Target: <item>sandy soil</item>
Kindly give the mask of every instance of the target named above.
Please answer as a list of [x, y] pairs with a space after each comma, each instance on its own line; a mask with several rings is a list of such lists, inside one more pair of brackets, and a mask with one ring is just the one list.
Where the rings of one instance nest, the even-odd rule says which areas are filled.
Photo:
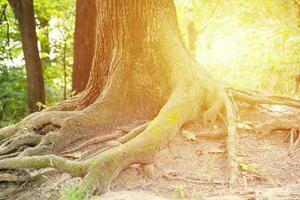
[[[237, 199], [300, 199], [300, 150], [291, 156], [286, 156], [289, 149], [289, 143], [285, 141], [286, 132], [278, 132], [266, 137], [262, 137], [252, 129], [248, 130], [242, 128], [239, 130], [238, 145], [238, 154], [241, 167], [241, 173], [240, 178], [237, 184], [231, 187], [227, 184], [228, 172], [226, 161], [225, 139], [211, 139], [198, 137], [194, 142], [180, 135], [170, 142], [167, 147], [157, 154], [154, 165], [146, 166], [134, 165], [120, 174], [117, 179], [113, 181], [110, 192], [101, 197], [94, 197], [91, 199], [112, 200], [155, 200], [176, 199], [180, 200], [189, 199], [228, 199], [232, 200]], [[80, 180], [79, 178], [72, 178], [67, 174], [62, 174], [52, 170], [47, 173], [36, 181], [22, 185], [19, 191], [6, 199], [32, 200], [43, 199], [56, 200], [65, 187], [69, 185], [77, 184]], [[250, 109], [244, 109], [241, 115], [242, 121], [250, 121], [254, 126], [270, 119], [288, 117], [292, 118], [300, 114], [300, 112], [290, 108], [273, 106], [268, 108], [273, 110], [273, 112], [263, 109], [256, 111]], [[193, 132], [200, 132], [202, 129], [200, 125], [193, 128]]]

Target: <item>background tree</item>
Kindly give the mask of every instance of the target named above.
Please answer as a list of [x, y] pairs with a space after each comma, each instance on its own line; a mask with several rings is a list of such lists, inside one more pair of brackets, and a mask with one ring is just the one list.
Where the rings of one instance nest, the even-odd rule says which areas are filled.
[[[42, 61], [46, 98], [46, 105], [50, 106], [64, 99], [64, 92], [66, 89], [66, 96], [70, 96], [71, 92], [71, 79], [73, 60], [73, 43], [75, 8], [75, 0], [68, 1], [60, 0], [56, 1], [34, 0], [34, 8], [36, 19], [36, 30], [38, 38], [38, 45], [40, 48], [40, 56]], [[7, 0], [0, 0], [1, 15], [0, 16], [0, 104], [0, 108], [4, 108], [2, 111], [3, 117], [0, 121], [0, 127], [13, 123], [18, 121], [28, 114], [27, 97], [26, 93], [27, 89], [26, 80], [26, 68], [22, 48], [21, 38], [18, 24], [12, 9]], [[47, 21], [49, 25], [41, 26], [43, 18]], [[65, 55], [65, 60], [62, 55]]]
[[39, 110], [37, 103], [39, 102], [45, 104], [45, 96], [43, 75], [43, 71], [39, 54], [37, 43], [37, 39], [35, 27], [35, 22], [33, 4], [33, 0], [8, 0], [11, 6], [18, 21], [19, 26], [20, 30], [23, 49], [24, 56], [26, 65], [27, 79], [28, 90], [27, 91], [29, 111], [32, 112]]
[[94, 56], [95, 48], [96, 21], [96, 5], [95, 0], [76, 0], [76, 13], [75, 28], [74, 59], [72, 79], [72, 90], [78, 93], [84, 90], [88, 81], [89, 75], [93, 60]]

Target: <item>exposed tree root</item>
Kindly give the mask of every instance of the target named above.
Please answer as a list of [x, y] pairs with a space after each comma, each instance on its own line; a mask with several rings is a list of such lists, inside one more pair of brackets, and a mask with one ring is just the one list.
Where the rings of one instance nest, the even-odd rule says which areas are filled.
[[139, 126], [130, 131], [129, 133], [118, 139], [118, 143], [119, 141], [122, 145], [123, 144], [129, 141], [140, 134], [141, 133], [145, 130], [150, 123], [151, 122], [146, 122], [146, 123]]
[[[117, 145], [123, 144], [127, 142], [135, 137], [143, 131], [144, 131], [149, 124], [149, 122], [147, 122], [134, 128], [130, 131], [126, 129], [122, 128], [122, 131], [117, 130], [109, 134], [103, 135], [96, 137], [90, 139], [82, 143], [74, 148], [70, 149], [66, 150], [68, 151], [63, 152], [63, 154], [67, 154], [78, 151], [86, 147], [100, 143], [104, 143], [108, 141], [109, 141], [104, 148], [104, 149], [99, 150], [102, 152], [114, 146], [119, 146]], [[129, 131], [128, 133], [124, 135], [123, 131]], [[99, 153], [99, 152], [100, 151], [96, 152]]]
[[15, 152], [13, 153], [12, 153], [0, 156], [0, 160], [2, 160], [8, 158], [14, 157], [18, 156], [21, 152]]
[[12, 170], [7, 169], [5, 170], [1, 170], [0, 178], [0, 182], [8, 181], [11, 182], [25, 182], [31, 179], [31, 177], [29, 173], [23, 170]]
[[300, 133], [298, 129], [298, 133], [297, 138], [290, 147], [288, 154], [288, 155], [292, 155], [296, 153], [298, 150], [299, 152], [300, 146]]
[[220, 185], [224, 185], [225, 183], [215, 180], [211, 179], [212, 180], [200, 180], [198, 179], [185, 177], [173, 176], [167, 173], [166, 172], [163, 176], [168, 179], [173, 180], [177, 180], [191, 183], [196, 184], [204, 184], [208, 185], [206, 184]]
[[20, 184], [17, 182], [0, 182], [0, 200], [8, 199], [7, 198], [8, 196], [12, 194], [12, 193], [17, 191], [20, 187]]
[[227, 134], [226, 130], [222, 129], [213, 130], [209, 129], [210, 130], [202, 130], [201, 132], [197, 132], [195, 133], [196, 137], [203, 138], [214, 139], [218, 139], [223, 138], [227, 136]]
[[[71, 112], [56, 111], [40, 112], [32, 114], [25, 118], [21, 122], [6, 128], [0, 129], [0, 145], [1, 143], [0, 152], [0, 156], [6, 154], [21, 151], [20, 156], [39, 155], [52, 153], [57, 154], [62, 152], [67, 146], [84, 138], [90, 138], [98, 134], [102, 131], [106, 131], [113, 121], [118, 122], [118, 118], [115, 113], [111, 111], [112, 108], [108, 107], [100, 101], [94, 109], [82, 111], [69, 111]], [[104, 113], [97, 117], [93, 116], [96, 112], [95, 109], [102, 109]], [[12, 154], [7, 157], [11, 157], [17, 154]]]
[[0, 161], [0, 169], [17, 169], [22, 168], [39, 169], [47, 167], [52, 167], [69, 173], [73, 175], [85, 175], [81, 188], [88, 188], [92, 191], [96, 190], [101, 193], [107, 190], [112, 179], [122, 170], [135, 163], [148, 163], [152, 161], [153, 156], [174, 134], [178, 132], [183, 123], [196, 117], [199, 110], [199, 104], [197, 100], [200, 98], [202, 90], [195, 85], [190, 86], [181, 86], [174, 92], [169, 101], [162, 109], [156, 118], [147, 126], [147, 124], [139, 127], [131, 132], [127, 137], [121, 139], [121, 142], [126, 142], [126, 143], [110, 149], [96, 156], [85, 161], [76, 162], [67, 160], [56, 156], [40, 156], [22, 157], [10, 158]]
[[[196, 118], [201, 109], [202, 104], [198, 102], [201, 98], [204, 91], [201, 83], [196, 82], [192, 84], [183, 84], [177, 87], [166, 104], [161, 110], [155, 119], [139, 126], [123, 136], [119, 131], [112, 134], [98, 136], [87, 141], [78, 146], [67, 150], [65, 153], [75, 152], [94, 144], [98, 143], [107, 143], [106, 146], [95, 154], [91, 155], [89, 159], [80, 161], [71, 161], [67, 159], [52, 155], [36, 156], [35, 155], [55, 152], [52, 145], [58, 140], [64, 139], [66, 135], [60, 136], [65, 130], [78, 132], [78, 129], [84, 122], [75, 120], [77, 116], [83, 116], [81, 111], [63, 113], [61, 112], [46, 112], [33, 115], [21, 122], [8, 128], [1, 129], [2, 143], [0, 150], [0, 169], [40, 169], [50, 167], [67, 172], [74, 176], [83, 176], [84, 178], [80, 188], [92, 192], [104, 193], [108, 188], [113, 178], [117, 176], [119, 172], [136, 163], [141, 163], [146, 164], [151, 162], [156, 152], [166, 144], [168, 140], [176, 134], [185, 123]], [[245, 93], [231, 89], [226, 91], [219, 88], [214, 94], [214, 100], [204, 114], [202, 119], [211, 127], [220, 113], [225, 108], [226, 114], [228, 163], [230, 171], [229, 183], [233, 184], [236, 180], [238, 175], [238, 164], [236, 158], [236, 139], [237, 135], [236, 124], [238, 116], [235, 102], [231, 96], [231, 92], [236, 99], [257, 104], [262, 103], [288, 105], [298, 107], [298, 102], [284, 97], [282, 102], [279, 97], [262, 97], [258, 95]], [[295, 128], [299, 129], [298, 120], [274, 120], [255, 127], [257, 129], [264, 130], [269, 134], [276, 130], [290, 130]], [[198, 136], [211, 137], [222, 137], [226, 136], [226, 132], [223, 130], [201, 132]], [[28, 180], [28, 177], [20, 177], [13, 175], [2, 174], [0, 180], [21, 181]], [[300, 141], [298, 137], [293, 144], [293, 152]], [[25, 146], [29, 147], [21, 152], [18, 150]], [[116, 141], [113, 143], [106, 142], [110, 140]], [[75, 135], [76, 140], [82, 138]]]
[[281, 119], [271, 120], [267, 122], [260, 124], [255, 127], [256, 131], [261, 133], [261, 137], [265, 137], [271, 135], [276, 132], [279, 131], [283, 131], [287, 132], [286, 136], [285, 137], [284, 142], [289, 142], [289, 149], [287, 153], [287, 157], [288, 156], [292, 155], [299, 150], [300, 146], [300, 127], [299, 122], [300, 120], [296, 118], [297, 119]]
[[267, 136], [271, 134], [276, 131], [283, 130], [291, 130], [294, 128], [299, 129], [300, 127], [299, 123], [299, 119], [277, 119], [275, 120], [271, 120], [258, 125], [255, 128], [257, 132], [261, 132], [263, 137]]
[[234, 110], [234, 104], [230, 98], [228, 97], [230, 96], [225, 95], [225, 105], [227, 117], [227, 135], [228, 133], [227, 140], [227, 149], [230, 173], [230, 184], [236, 183], [234, 182], [236, 181], [238, 174], [238, 163], [236, 157], [236, 139], [237, 135], [236, 126], [236, 113]]
[[5, 142], [0, 148], [0, 155], [4, 155], [5, 154], [10, 153], [15, 150], [16, 150], [20, 147], [24, 145], [33, 146], [33, 145], [37, 145], [40, 141], [42, 137], [42, 136], [34, 134], [28, 134], [24, 135], [21, 135], [17, 137], [12, 141], [7, 144]]
[[300, 100], [293, 99], [289, 97], [277, 96], [267, 96], [259, 94], [247, 92], [231, 88], [227, 88], [227, 91], [230, 91], [235, 99], [244, 102], [246, 102], [252, 105], [257, 104], [264, 104], [281, 105], [292, 106], [290, 107], [300, 108]]
[[129, 141], [135, 137], [137, 136], [144, 131], [149, 124], [151, 122], [147, 122], [147, 123], [140, 125], [130, 131], [130, 132], [116, 140], [113, 140], [106, 144], [106, 146], [95, 152], [89, 152], [89, 151], [85, 153], [87, 156], [82, 156], [90, 158], [99, 154], [112, 148], [120, 145], [125, 143]]
[[44, 156], [28, 156], [12, 158], [0, 161], [0, 168], [3, 169], [41, 169], [49, 167], [57, 169], [69, 173], [74, 176], [82, 176], [87, 166], [83, 163], [80, 163], [68, 160], [57, 156], [51, 155], [48, 155]]
[[119, 136], [123, 133], [117, 132], [113, 132], [113, 133], [92, 138], [73, 148], [63, 152], [63, 154], [66, 154], [78, 151], [83, 149], [91, 145], [94, 145], [99, 143], [103, 143], [108, 141], [113, 140], [116, 138], [121, 137]]

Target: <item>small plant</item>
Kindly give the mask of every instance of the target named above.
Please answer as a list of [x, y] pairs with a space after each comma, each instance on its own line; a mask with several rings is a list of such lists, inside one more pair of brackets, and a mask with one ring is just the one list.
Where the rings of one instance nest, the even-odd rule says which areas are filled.
[[90, 191], [86, 188], [72, 187], [68, 187], [70, 188], [66, 188], [64, 192], [63, 192], [61, 197], [60, 200], [87, 200], [90, 195], [89, 192]]
[[174, 185], [172, 189], [174, 193], [174, 198], [177, 200], [185, 200], [187, 197], [187, 193], [186, 186], [184, 185]]
[[41, 102], [37, 102], [36, 105], [38, 106], [38, 110], [42, 110], [46, 108], [47, 106]]
[[249, 163], [245, 161], [244, 160], [242, 157], [238, 157], [236, 158], [240, 168], [242, 171], [250, 174], [254, 174], [258, 173], [257, 166], [255, 163]]

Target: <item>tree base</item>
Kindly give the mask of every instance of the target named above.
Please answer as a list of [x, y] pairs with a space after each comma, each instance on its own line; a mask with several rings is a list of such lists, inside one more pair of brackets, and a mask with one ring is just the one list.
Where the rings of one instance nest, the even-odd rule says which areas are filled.
[[[100, 136], [94, 140], [87, 141], [80, 145], [74, 149], [70, 149], [69, 152], [82, 150], [84, 147], [92, 145], [93, 143], [104, 143], [99, 151], [87, 159], [74, 161], [63, 158], [59, 156], [68, 146], [81, 138], [91, 136], [88, 134], [83, 135], [83, 131], [87, 131], [87, 125], [91, 125], [88, 114], [82, 111], [68, 112], [62, 112], [52, 111], [33, 114], [26, 118], [20, 123], [1, 130], [2, 144], [0, 151], [2, 158], [0, 165], [0, 169], [40, 169], [50, 167], [66, 172], [74, 176], [80, 176], [84, 177], [78, 194], [81, 194], [87, 191], [89, 194], [96, 193], [102, 194], [109, 189], [112, 180], [123, 170], [136, 163], [147, 164], [152, 162], [154, 156], [179, 131], [183, 124], [194, 119], [198, 116], [201, 105], [198, 100], [202, 98], [203, 93], [203, 89], [199, 83], [190, 85], [181, 85], [176, 88], [168, 101], [155, 118], [150, 122], [142, 125], [122, 136], [122, 134], [112, 134]], [[235, 184], [238, 178], [239, 160], [236, 154], [236, 142], [237, 138], [236, 131], [237, 116], [238, 116], [234, 101], [223, 89], [217, 90], [218, 98], [203, 115], [204, 125], [213, 125], [222, 108], [226, 109], [227, 141], [227, 157], [230, 174], [229, 177], [229, 185]], [[298, 145], [298, 128], [295, 123], [282, 121], [279, 127], [277, 123], [268, 126], [270, 130], [277, 129], [293, 129], [293, 142]], [[256, 97], [255, 103], [259, 103], [259, 99], [263, 103], [274, 103], [274, 101], [268, 101], [269, 97]], [[3, 175], [1, 176], [7, 178], [2, 181], [14, 182], [13, 178]], [[275, 102], [285, 104], [286, 98], [281, 102], [277, 96]], [[289, 105], [292, 103], [298, 106], [298, 102], [288, 99]], [[247, 99], [255, 98], [251, 94], [247, 93]], [[115, 141], [105, 144], [106, 139]], [[53, 153], [58, 155], [41, 155], [47, 153]], [[34, 146], [29, 148], [21, 149], [25, 146]], [[68, 138], [71, 132], [73, 132], [72, 138]], [[241, 95], [240, 90], [235, 95]], [[293, 146], [294, 152], [297, 146]]]
[[[272, 184], [285, 185], [286, 191], [284, 194], [287, 199], [298, 193], [293, 192], [293, 187], [288, 185], [297, 180], [299, 174], [297, 170], [298, 166], [299, 154], [296, 153], [288, 157], [286, 154], [289, 150], [289, 141], [284, 142], [285, 137], [289, 131], [279, 132], [266, 136], [261, 135], [267, 131], [260, 127], [261, 121], [278, 120], [293, 116], [290, 114], [281, 114], [261, 109], [248, 109], [242, 106], [241, 111], [241, 118], [252, 123], [251, 130], [241, 127], [238, 132], [237, 145], [237, 154], [239, 158], [239, 167], [241, 172], [234, 187], [230, 191], [228, 188], [228, 174], [224, 173], [224, 169], [228, 167], [226, 160], [226, 148], [223, 146], [226, 139], [226, 134], [214, 134], [217, 133], [226, 133], [225, 128], [221, 121], [215, 122], [219, 129], [203, 129], [202, 125], [197, 123], [184, 128], [197, 136], [196, 141], [190, 140], [185, 137], [179, 136], [175, 136], [166, 147], [158, 153], [153, 161], [154, 169], [154, 174], [149, 178], [148, 171], [144, 169], [143, 165], [134, 165], [122, 173], [111, 185], [113, 191], [118, 190], [135, 190], [150, 191], [156, 194], [163, 194], [170, 197], [182, 195], [192, 199], [192, 194], [195, 198], [208, 196], [219, 195], [211, 191], [221, 191], [225, 195], [240, 196], [240, 198], [252, 197], [251, 189], [266, 191], [263, 188], [276, 187]], [[58, 173], [51, 175], [46, 175], [50, 181], [42, 189], [40, 181], [31, 183], [23, 188], [31, 187], [32, 193], [28, 191], [18, 192], [18, 197], [25, 196], [31, 194], [33, 199], [45, 199], [45, 196], [36, 196], [40, 192], [36, 192], [45, 190], [52, 194], [58, 187], [63, 192], [66, 190], [55, 184], [59, 182], [66, 187], [71, 183], [60, 180], [61, 175]], [[296, 116], [300, 111], [290, 109]], [[208, 133], [210, 132], [217, 136], [216, 140]], [[267, 193], [258, 193], [262, 197]], [[201, 191], [200, 195], [194, 191]], [[40, 180], [46, 180], [42, 176]], [[242, 121], [238, 123], [246, 123]]]

